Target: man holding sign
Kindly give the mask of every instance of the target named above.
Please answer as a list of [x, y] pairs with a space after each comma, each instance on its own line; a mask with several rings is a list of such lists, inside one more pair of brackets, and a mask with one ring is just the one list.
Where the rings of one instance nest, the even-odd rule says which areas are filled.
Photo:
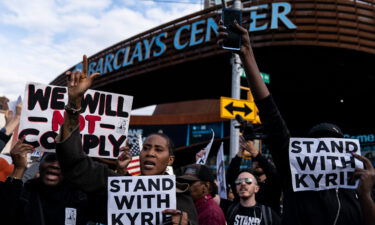
[[[300, 156], [301, 167], [310, 169], [307, 176], [311, 178], [312, 182], [305, 180], [301, 181], [305, 177], [298, 177], [299, 181], [300, 187], [309, 187], [317, 184], [318, 188], [301, 191], [293, 188], [292, 179], [297, 179], [297, 177], [291, 178], [298, 173], [291, 173], [291, 162], [289, 157], [290, 137], [289, 131], [267, 87], [261, 77], [250, 42], [250, 38], [246, 29], [235, 23], [234, 28], [241, 35], [243, 42], [241, 47], [238, 52], [246, 72], [248, 83], [253, 95], [260, 113], [260, 118], [264, 127], [272, 156], [278, 170], [282, 178], [284, 199], [283, 216], [282, 223], [288, 225], [356, 225], [362, 224], [363, 218], [361, 208], [356, 194], [354, 189], [342, 188], [341, 183], [348, 184], [344, 179], [349, 177], [348, 171], [343, 173], [343, 179], [337, 169], [338, 167], [346, 169], [350, 167], [352, 169], [357, 164], [350, 154], [352, 152], [360, 152], [350, 149], [338, 147], [344, 156], [331, 155], [333, 148], [326, 147], [322, 144], [315, 149], [316, 158], [304, 157]], [[331, 126], [319, 126], [313, 130], [310, 137], [317, 138], [329, 137], [338, 138], [342, 141], [344, 141], [342, 133], [337, 127]], [[296, 153], [308, 152], [313, 153], [312, 144], [307, 147], [302, 148], [299, 144], [290, 149]], [[226, 27], [219, 25], [219, 45], [228, 35]], [[326, 190], [321, 190], [321, 183], [325, 184]], [[315, 170], [319, 167], [312, 168], [319, 163], [321, 170]], [[322, 168], [327, 174], [321, 175]], [[326, 160], [330, 160], [331, 164], [327, 164]], [[350, 188], [355, 188], [354, 184]], [[334, 175], [328, 175], [332, 172]], [[297, 161], [297, 157], [293, 158]]]
[[[103, 205], [106, 205], [108, 198], [108, 206], [107, 221], [117, 225], [128, 224], [144, 224], [165, 223], [159, 218], [166, 218], [156, 213], [157, 209], [167, 209], [162, 212], [171, 216], [171, 224], [177, 224], [181, 225], [192, 224], [197, 224], [197, 214], [191, 198], [187, 193], [188, 185], [175, 183], [169, 176], [164, 176], [167, 166], [172, 164], [174, 160], [172, 141], [166, 135], [157, 133], [149, 135], [145, 140], [140, 155], [141, 175], [164, 175], [162, 176], [157, 176], [153, 179], [149, 177], [127, 179], [119, 177], [109, 178], [114, 176], [127, 175], [127, 167], [131, 160], [131, 156], [128, 147], [122, 147], [123, 152], [119, 156], [117, 160], [118, 169], [117, 173], [109, 169], [106, 165], [95, 162], [82, 151], [82, 145], [79, 130], [79, 124], [78, 119], [81, 106], [82, 97], [99, 74], [93, 74], [88, 78], [87, 73], [88, 60], [84, 55], [83, 64], [83, 71], [67, 72], [68, 90], [68, 103], [65, 107], [65, 119], [59, 136], [56, 140], [57, 144], [56, 150], [61, 167], [65, 177], [71, 182], [78, 186], [85, 191], [89, 193], [104, 197]], [[174, 208], [171, 184], [177, 193], [176, 197], [177, 209]], [[122, 212], [112, 211], [111, 207], [114, 206]], [[156, 200], [156, 208], [152, 203]], [[103, 214], [103, 222], [105, 222], [105, 217]], [[152, 213], [149, 208], [153, 208]]]

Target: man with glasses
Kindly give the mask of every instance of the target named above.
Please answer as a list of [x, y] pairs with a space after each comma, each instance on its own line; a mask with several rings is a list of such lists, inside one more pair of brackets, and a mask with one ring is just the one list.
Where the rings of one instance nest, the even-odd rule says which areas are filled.
[[276, 225], [281, 224], [280, 217], [270, 207], [262, 205], [256, 202], [255, 195], [259, 191], [258, 180], [250, 170], [244, 170], [240, 171], [235, 181], [236, 189], [239, 196], [239, 201], [235, 201], [228, 209], [226, 216], [227, 221], [228, 225]]

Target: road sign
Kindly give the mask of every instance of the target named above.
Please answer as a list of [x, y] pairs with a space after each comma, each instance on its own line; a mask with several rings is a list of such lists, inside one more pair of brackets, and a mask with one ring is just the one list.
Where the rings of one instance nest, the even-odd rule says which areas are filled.
[[[265, 72], [260, 72], [260, 74], [263, 80], [266, 84], [270, 84], [270, 74], [264, 73]], [[245, 78], [246, 78], [246, 74], [243, 68], [240, 68], [240, 77]]]
[[221, 97], [220, 102], [220, 114], [221, 118], [234, 119], [237, 114], [240, 114], [243, 118], [247, 120], [252, 121], [255, 119], [256, 115], [254, 111], [255, 111], [255, 103], [247, 100], [241, 100], [225, 97]]
[[262, 73], [260, 73], [263, 80], [266, 84], [270, 84], [270, 75], [266, 73], [260, 72]]

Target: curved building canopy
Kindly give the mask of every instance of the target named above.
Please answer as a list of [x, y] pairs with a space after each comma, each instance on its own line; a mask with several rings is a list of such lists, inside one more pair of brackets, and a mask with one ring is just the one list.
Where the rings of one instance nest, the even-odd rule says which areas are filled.
[[[334, 122], [350, 132], [374, 133], [374, 101], [375, 72], [373, 65], [375, 61], [375, 1], [371, 0], [260, 0], [258, 1], [244, 1], [244, 7], [253, 9], [243, 14], [243, 24], [249, 31], [258, 64], [261, 71], [270, 74], [271, 80], [269, 87], [291, 129], [296, 135], [305, 132], [307, 128], [316, 123], [326, 121]], [[217, 101], [222, 96], [231, 96], [231, 53], [218, 47], [216, 43], [217, 25], [220, 18], [220, 6], [215, 6], [167, 23], [116, 44], [90, 57], [89, 72], [98, 72], [102, 74], [95, 82], [93, 88], [106, 91], [125, 94], [134, 96], [134, 108], [158, 104], [207, 99]], [[52, 85], [65, 85], [65, 79], [63, 74], [52, 81]], [[80, 68], [80, 63], [70, 69]], [[247, 85], [244, 79], [242, 84]]]

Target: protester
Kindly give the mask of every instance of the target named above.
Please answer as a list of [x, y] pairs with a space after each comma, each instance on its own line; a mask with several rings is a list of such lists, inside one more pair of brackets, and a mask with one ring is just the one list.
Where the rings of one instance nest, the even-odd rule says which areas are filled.
[[11, 138], [14, 131], [19, 124], [20, 120], [21, 110], [22, 110], [22, 106], [21, 104], [17, 104], [15, 113], [9, 110], [6, 110], [5, 113], [5, 122], [6, 122], [4, 127], [0, 129], [0, 153], [1, 153], [3, 149], [8, 142]]
[[3, 211], [5, 220], [8, 222], [3, 224], [31, 225], [51, 224], [58, 225], [63, 225], [67, 224], [76, 225], [85, 225], [89, 220], [89, 215], [95, 215], [89, 207], [87, 196], [83, 192], [79, 191], [64, 181], [60, 169], [55, 153], [46, 153], [40, 163], [40, 177], [30, 180], [23, 185], [22, 178], [27, 165], [27, 154], [34, 150], [33, 146], [22, 143], [24, 139], [20, 139], [12, 149], [11, 154], [14, 164], [14, 170], [11, 176], [7, 179], [5, 183], [1, 183], [2, 206], [1, 213]]
[[198, 164], [191, 164], [191, 165], [186, 166], [183, 176], [177, 177], [179, 181], [185, 182], [190, 184], [190, 193], [195, 203], [196, 208], [198, 213], [198, 221], [200, 225], [225, 225], [226, 223], [225, 217], [223, 212], [219, 206], [214, 200], [215, 195], [217, 195], [218, 189], [215, 183], [214, 178], [210, 170], [207, 166]]
[[[283, 224], [292, 225], [298, 224], [301, 225], [326, 225], [338, 224], [342, 225], [347, 224], [353, 225], [362, 224], [362, 214], [359, 202], [357, 197], [355, 191], [347, 189], [333, 189], [321, 191], [310, 191], [294, 192], [292, 186], [291, 171], [289, 165], [288, 153], [290, 134], [288, 129], [269, 92], [267, 87], [262, 80], [250, 43], [248, 31], [237, 24], [233, 26], [242, 37], [242, 45], [239, 54], [246, 72], [247, 79], [260, 113], [261, 120], [268, 138], [269, 145], [272, 156], [279, 173], [282, 177], [284, 199], [283, 200]], [[227, 35], [226, 28], [220, 24], [219, 45]], [[329, 130], [336, 134], [339, 134], [336, 129], [321, 127], [321, 130]]]
[[[253, 171], [259, 178], [259, 185], [260, 189], [256, 196], [256, 201], [264, 205], [269, 206], [276, 212], [280, 215], [281, 213], [280, 205], [281, 191], [282, 187], [279, 175], [276, 169], [259, 151], [254, 145], [254, 136], [252, 135], [247, 141], [242, 135], [240, 138], [240, 143], [241, 149], [231, 161], [228, 167], [227, 174], [227, 181], [231, 186], [235, 187], [235, 175], [240, 171], [240, 167], [243, 156], [245, 152], [251, 156], [252, 162], [252, 167]], [[234, 188], [233, 193], [238, 198], [238, 194]]]
[[[234, 197], [230, 185], [227, 185], [227, 198], [223, 198], [218, 194], [213, 197], [213, 200], [217, 203], [215, 204], [219, 205], [223, 213], [227, 211], [228, 207], [232, 204], [232, 201]], [[201, 158], [205, 155], [206, 151], [203, 149], [196, 153], [196, 163], [200, 157]], [[214, 179], [216, 186], [219, 186], [218, 181], [217, 179]]]
[[360, 179], [361, 182], [357, 189], [364, 217], [364, 225], [375, 225], [375, 209], [374, 196], [375, 174], [375, 170], [370, 161], [370, 160], [360, 155], [354, 154], [354, 158], [355, 157], [360, 160], [364, 163], [365, 167], [364, 169], [356, 169], [354, 174], [354, 178]]
[[236, 190], [239, 196], [239, 200], [235, 200], [228, 210], [226, 214], [228, 225], [246, 225], [250, 224], [255, 225], [274, 225], [281, 224], [281, 220], [277, 213], [267, 206], [260, 204], [256, 201], [256, 195], [259, 190], [258, 180], [257, 179], [252, 172], [253, 171], [245, 170], [244, 171], [240, 171], [235, 181], [236, 186]]
[[[69, 72], [67, 73], [68, 87], [68, 103], [65, 108], [65, 117], [60, 136], [56, 139], [57, 143], [57, 155], [65, 177], [71, 182], [78, 186], [86, 192], [99, 195], [104, 196], [103, 206], [107, 204], [107, 181], [109, 176], [127, 175], [127, 166], [131, 160], [131, 156], [127, 147], [123, 148], [123, 152], [118, 158], [118, 173], [111, 170], [105, 165], [101, 163], [95, 162], [83, 152], [79, 129], [78, 117], [81, 106], [82, 97], [94, 80], [100, 74], [92, 74], [89, 78], [87, 75], [87, 59], [84, 55], [83, 66], [83, 71]], [[161, 134], [152, 134], [145, 139], [140, 156], [141, 175], [164, 175], [168, 165], [172, 165], [174, 160], [173, 149], [173, 145], [168, 136]], [[177, 197], [177, 210], [171, 209], [166, 210], [163, 212], [172, 215], [172, 223], [181, 225], [192, 224], [197, 224], [197, 213], [193, 202], [188, 192], [188, 184], [182, 184], [176, 183]], [[103, 216], [101, 221], [106, 221], [107, 218]], [[103, 213], [107, 214], [105, 209]]]

